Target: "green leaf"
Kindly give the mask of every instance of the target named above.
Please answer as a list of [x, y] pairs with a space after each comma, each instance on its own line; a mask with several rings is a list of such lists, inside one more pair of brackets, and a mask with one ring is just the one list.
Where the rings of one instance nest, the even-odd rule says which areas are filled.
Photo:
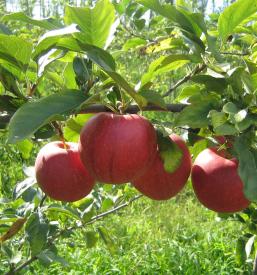
[[192, 96], [200, 93], [201, 91], [201, 87], [198, 85], [189, 85], [191, 86], [187, 86], [182, 89], [180, 93], [176, 99], [177, 101], [181, 101], [186, 99]]
[[[174, 25], [180, 28], [186, 42], [187, 43], [191, 44], [190, 46], [195, 53], [200, 57], [200, 53], [201, 53], [205, 50], [205, 46], [200, 38], [202, 32], [200, 27], [197, 24], [191, 13], [181, 8], [176, 8], [175, 6], [168, 4], [161, 5], [158, 0], [137, 0], [137, 2], [165, 17], [172, 21]], [[202, 21], [200, 26], [203, 27]]]
[[164, 109], [166, 109], [166, 104], [163, 98], [160, 93], [159, 93], [155, 91], [147, 90], [142, 90], [144, 91], [140, 91], [139, 94], [143, 96], [149, 103], [159, 106]]
[[103, 226], [99, 227], [98, 228], [99, 236], [100, 236], [110, 252], [113, 254], [114, 253], [117, 251], [117, 247], [114, 242], [109, 233]]
[[90, 197], [88, 197], [88, 196], [80, 200], [73, 202], [72, 201], [72, 206], [74, 206], [80, 209], [80, 210], [84, 210], [90, 206], [94, 203], [94, 199]]
[[211, 122], [214, 128], [214, 132], [218, 135], [233, 135], [237, 133], [237, 131], [234, 125], [233, 125], [228, 122], [228, 118], [226, 114], [223, 112], [219, 112], [215, 110], [211, 110], [209, 114], [210, 119], [211, 117]]
[[30, 245], [31, 253], [32, 256], [39, 254], [45, 246], [47, 242], [48, 225], [40, 220], [38, 214], [32, 214], [26, 224], [25, 230], [26, 234], [26, 237]]
[[92, 61], [87, 59], [76, 56], [73, 61], [73, 69], [76, 75], [76, 80], [77, 84], [81, 86], [86, 84], [85, 83], [92, 77]]
[[238, 241], [237, 239], [236, 250], [236, 261], [239, 266], [240, 266], [244, 265], [247, 257], [246, 258], [246, 253], [245, 249], [246, 241], [244, 237], [239, 237]]
[[230, 35], [231, 35], [236, 27], [244, 20], [248, 17], [253, 14], [257, 11], [257, 3], [256, 1], [248, 0], [237, 0], [237, 1], [225, 9], [221, 15], [220, 16], [218, 22], [218, 28], [219, 34], [223, 41]]
[[72, 207], [57, 205], [59, 204], [52, 204], [54, 205], [50, 205], [46, 210], [48, 212], [58, 212], [60, 216], [62, 214], [70, 217], [76, 220], [79, 220], [80, 218], [80, 217], [77, 211], [76, 210], [71, 208]]
[[216, 102], [206, 101], [200, 101], [200, 102], [193, 104], [190, 105], [183, 109], [178, 115], [176, 119], [175, 124], [178, 126], [186, 126], [186, 125], [192, 128], [198, 128], [205, 127], [209, 125], [209, 121], [208, 116], [209, 112], [214, 108], [214, 103]]
[[[256, 238], [256, 235], [254, 235], [253, 236], [249, 238], [245, 246], [245, 248], [247, 259], [249, 258], [252, 251], [253, 251], [255, 238]], [[254, 229], [255, 227], [254, 234], [256, 233], [256, 224], [253, 223]]]
[[29, 177], [24, 180], [20, 182], [18, 182], [14, 189], [13, 194], [13, 198], [16, 199], [20, 197], [25, 191], [36, 183], [36, 181], [34, 177]]
[[55, 48], [61, 49], [68, 50], [76, 52], [80, 52], [82, 51], [79, 45], [77, 40], [70, 35], [78, 30], [75, 29], [70, 27], [66, 27], [61, 29], [47, 32], [40, 38], [38, 43], [35, 47], [33, 51], [32, 58], [37, 62], [38, 62], [40, 58], [44, 56], [49, 51], [52, 49], [57, 49]]
[[113, 4], [116, 10], [120, 15], [124, 13], [125, 13], [126, 8], [128, 5], [130, 1], [131, 0], [123, 0], [118, 2], [114, 1]]
[[218, 135], [234, 135], [238, 132], [235, 127], [235, 126], [229, 123], [224, 123], [224, 124], [219, 126], [214, 129], [215, 133]]
[[170, 55], [168, 56], [162, 56], [152, 62], [149, 67], [147, 73], [144, 74], [141, 79], [141, 87], [142, 87], [146, 84], [151, 81], [157, 76], [159, 75], [179, 68], [190, 62], [191, 58], [187, 55]]
[[22, 156], [24, 159], [28, 159], [29, 158], [33, 147], [33, 143], [30, 140], [26, 139], [24, 140], [23, 140], [17, 143], [18, 150], [19, 150], [22, 155]]
[[9, 112], [7, 113], [12, 113], [16, 111], [18, 107], [24, 103], [24, 101], [16, 97], [14, 97], [7, 95], [0, 95], [0, 110], [3, 110]]
[[62, 266], [66, 266], [70, 265], [65, 261], [65, 259], [59, 256], [51, 250], [50, 249], [46, 249], [42, 251], [37, 255], [38, 260], [39, 258], [40, 263], [47, 267], [53, 263], [57, 262], [62, 264]]
[[103, 212], [104, 212], [108, 210], [112, 207], [113, 207], [114, 203], [112, 199], [110, 198], [106, 198], [102, 201], [101, 210]]
[[80, 114], [82, 115], [77, 115], [77, 116], [66, 121], [66, 125], [63, 130], [65, 139], [72, 142], [78, 142], [79, 136], [80, 136], [80, 132], [82, 128], [85, 124], [94, 114]]
[[199, 154], [205, 149], [208, 147], [208, 141], [205, 139], [201, 139], [203, 140], [200, 140], [194, 143], [193, 147], [190, 150], [191, 154], [193, 154], [193, 161], [195, 160], [198, 155]]
[[122, 88], [131, 96], [140, 107], [143, 107], [147, 105], [147, 100], [142, 96], [138, 93], [135, 92], [135, 91], [130, 85], [122, 76], [115, 72], [111, 71], [106, 71], [109, 76]]
[[5, 25], [1, 23], [0, 24], [0, 33], [8, 35], [11, 35], [12, 33], [12, 31]]
[[31, 57], [32, 49], [32, 44], [26, 41], [21, 38], [11, 35], [0, 34], [0, 60], [5, 60], [13, 65], [18, 68], [24, 70], [26, 70]]
[[187, 49], [187, 48], [184, 43], [184, 41], [180, 38], [165, 38], [167, 39], [160, 40], [159, 43], [154, 43], [153, 45], [149, 45], [145, 48], [143, 52], [150, 54], [154, 53], [171, 49], [176, 49], [183, 50]]
[[159, 1], [157, 0], [137, 0], [137, 2], [163, 16], [169, 19], [180, 26], [183, 29], [191, 33], [195, 34], [195, 30], [187, 16], [177, 9], [176, 10], [175, 6], [169, 4], [161, 5]]
[[[51, 49], [58, 49], [77, 52], [86, 53], [89, 59], [90, 59], [103, 69], [107, 71], [115, 71], [115, 62], [112, 56], [106, 51], [98, 47], [80, 42], [71, 36], [71, 34], [74, 30], [67, 28], [62, 29], [57, 32], [53, 31], [49, 32], [42, 37], [39, 43], [36, 47], [33, 53], [33, 58], [37, 63], [40, 58], [47, 54]], [[65, 34], [65, 38], [64, 36], [63, 32]]]
[[90, 59], [100, 67], [107, 72], [115, 71], [115, 62], [111, 54], [108, 53], [108, 52], [101, 49], [97, 47], [85, 44], [78, 43], [83, 51], [85, 51], [89, 59]]
[[74, 71], [72, 62], [68, 62], [70, 63], [66, 63], [62, 73], [62, 76], [64, 84], [65, 89], [71, 89], [69, 90], [78, 89], [78, 86], [76, 80], [76, 76]]
[[205, 85], [206, 89], [209, 91], [216, 91], [220, 93], [227, 87], [227, 83], [225, 79], [220, 77], [218, 78], [208, 75], [196, 75], [191, 78], [192, 81], [196, 83]]
[[246, 118], [240, 122], [236, 123], [235, 127], [237, 127], [235, 128], [239, 130], [238, 131], [242, 132], [248, 128], [253, 124], [254, 124], [255, 119], [254, 121], [251, 117], [248, 117]]
[[157, 132], [157, 133], [159, 153], [162, 160], [163, 161], [164, 169], [167, 173], [173, 173], [180, 166], [183, 155], [182, 151], [181, 150], [176, 144], [176, 143], [171, 140], [169, 136], [164, 137], [162, 133], [158, 131]]
[[20, 108], [16, 112], [10, 121], [9, 127], [9, 131], [8, 142], [13, 143], [24, 139], [29, 137], [37, 130], [44, 125], [55, 119], [57, 115], [61, 115], [66, 113], [70, 113], [74, 109], [80, 106], [87, 98], [82, 92], [74, 91], [68, 91], [60, 93], [51, 95], [33, 102], [29, 102], [25, 104]]
[[[17, 96], [18, 98], [22, 98], [22, 99], [26, 100], [25, 96], [22, 94], [18, 85], [18, 81], [16, 77], [9, 71], [5, 69], [5, 68], [0, 65], [0, 81], [5, 89], [10, 92]], [[7, 99], [6, 97], [5, 99]]]
[[238, 156], [239, 164], [238, 171], [241, 178], [244, 184], [244, 193], [247, 198], [251, 201], [257, 202], [257, 190], [256, 186], [257, 182], [257, 151], [250, 148], [246, 141], [245, 135], [241, 135], [243, 136], [238, 137], [235, 142], [234, 147]]
[[85, 207], [87, 208], [83, 211], [81, 216], [84, 222], [90, 222], [93, 217], [96, 213], [95, 208], [93, 206], [95, 205], [91, 204], [87, 207]]
[[239, 66], [241, 67], [237, 67], [229, 71], [228, 73], [230, 76], [228, 79], [228, 81], [236, 93], [242, 93], [245, 91], [250, 94], [251, 94], [254, 92], [253, 83], [251, 76], [246, 70], [245, 72], [245, 67]]
[[70, 24], [74, 23], [77, 24], [81, 32], [73, 35], [81, 41], [88, 44], [97, 46], [98, 47], [103, 48], [106, 42], [110, 32], [111, 27], [114, 22], [115, 18], [115, 10], [112, 4], [107, 0], [98, 1], [93, 9], [85, 7], [86, 8], [66, 6], [64, 20], [66, 24]]
[[55, 37], [48, 37], [43, 40], [38, 45], [35, 50], [33, 54], [33, 58], [37, 61], [48, 51], [52, 48], [64, 49], [79, 52], [85, 52], [89, 58], [101, 68], [119, 85], [133, 98], [138, 105], [142, 107], [146, 105], [147, 101], [141, 96], [137, 93], [135, 91], [123, 77], [115, 71], [115, 62], [112, 56], [106, 51], [97, 47], [92, 45], [84, 44], [70, 37], [65, 38]]
[[240, 123], [241, 122], [246, 118], [247, 114], [247, 110], [243, 110], [245, 109], [241, 110], [237, 113], [236, 113], [234, 117], [236, 122], [236, 123]]
[[49, 124], [45, 125], [44, 126], [39, 128], [39, 130], [38, 130], [34, 133], [34, 137], [37, 139], [47, 139], [52, 137], [57, 134], [56, 133], [55, 129]]
[[122, 49], [125, 51], [129, 51], [127, 50], [133, 49], [139, 46], [143, 46], [147, 44], [147, 41], [144, 39], [136, 37], [137, 38], [132, 38], [127, 40], [123, 46]]
[[98, 236], [97, 236], [96, 232], [92, 231], [88, 231], [85, 233], [86, 245], [87, 243], [87, 248], [91, 248], [95, 246], [98, 240]]
[[236, 114], [238, 112], [238, 108], [234, 103], [230, 102], [229, 102], [224, 105], [222, 111], [223, 109], [223, 112], [230, 114]]
[[3, 22], [12, 20], [19, 21], [31, 24], [34, 26], [37, 26], [45, 29], [52, 30], [62, 27], [62, 25], [59, 20], [53, 19], [55, 18], [50, 18], [39, 20], [32, 19], [32, 18], [28, 16], [23, 12], [15, 12], [17, 13], [13, 13], [5, 15], [1, 18]]
[[209, 112], [209, 116], [210, 116], [213, 127], [215, 128], [221, 125], [222, 125], [227, 122], [227, 117], [225, 113], [216, 111], [217, 110], [212, 110]]

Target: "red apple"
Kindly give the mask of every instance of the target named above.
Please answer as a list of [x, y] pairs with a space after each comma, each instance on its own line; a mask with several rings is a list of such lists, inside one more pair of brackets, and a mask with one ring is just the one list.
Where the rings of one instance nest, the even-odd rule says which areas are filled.
[[191, 168], [191, 158], [190, 153], [185, 143], [181, 137], [177, 135], [173, 134], [170, 137], [172, 141], [176, 143], [183, 153], [180, 165], [174, 172], [170, 173], [166, 172], [164, 169], [163, 163], [158, 153], [157, 152], [155, 160], [150, 167], [143, 175], [132, 182], [136, 189], [148, 197], [155, 200], [165, 200], [169, 199], [177, 194], [185, 185], [190, 174]]
[[197, 156], [192, 169], [192, 182], [195, 193], [201, 203], [208, 208], [214, 211], [222, 213], [231, 213], [240, 211], [246, 208], [250, 202], [245, 197], [243, 191], [243, 183], [240, 178], [237, 171], [238, 163], [237, 159], [228, 159], [224, 156], [228, 155], [223, 149], [220, 153], [214, 148], [209, 148], [204, 150]]
[[81, 199], [90, 193], [94, 185], [94, 180], [90, 174], [87, 171], [81, 161], [78, 150], [78, 145], [75, 143], [67, 142], [65, 148], [63, 142], [55, 141], [57, 142], [52, 142], [46, 145], [40, 150], [36, 159], [35, 166], [36, 178], [39, 185], [44, 192], [51, 198], [56, 200], [72, 202]]
[[121, 183], [125, 183], [130, 181], [141, 174], [146, 170], [153, 160], [157, 149], [156, 136], [155, 130], [148, 120], [136, 114], [130, 115], [120, 115], [109, 113], [100, 113], [90, 119], [83, 128], [80, 135], [79, 148], [81, 159], [91, 174], [100, 182], [117, 184]]

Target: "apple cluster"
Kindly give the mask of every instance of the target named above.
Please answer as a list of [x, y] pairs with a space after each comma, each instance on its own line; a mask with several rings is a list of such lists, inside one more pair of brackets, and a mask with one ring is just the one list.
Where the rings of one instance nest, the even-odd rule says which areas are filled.
[[72, 202], [83, 198], [91, 192], [96, 182], [119, 184], [130, 182], [136, 189], [149, 198], [156, 200], [166, 200], [173, 197], [182, 190], [191, 174], [193, 189], [199, 201], [206, 207], [217, 212], [237, 212], [247, 207], [250, 203], [245, 197], [243, 191], [243, 184], [237, 172], [238, 163], [236, 159], [226, 158], [225, 151], [219, 151], [215, 148], [209, 148], [202, 151], [197, 157], [192, 167], [191, 155], [183, 139], [175, 134], [170, 135], [171, 141], [175, 143], [182, 152], [182, 158], [178, 167], [171, 173], [165, 171], [158, 147], [155, 129], [149, 121], [143, 117], [135, 114], [125, 115], [120, 115], [108, 113], [99, 113], [90, 119], [81, 130], [79, 144], [68, 142], [64, 143], [58, 141], [47, 144], [40, 151], [36, 159], [35, 168], [37, 181], [42, 190], [50, 197], [56, 200]]

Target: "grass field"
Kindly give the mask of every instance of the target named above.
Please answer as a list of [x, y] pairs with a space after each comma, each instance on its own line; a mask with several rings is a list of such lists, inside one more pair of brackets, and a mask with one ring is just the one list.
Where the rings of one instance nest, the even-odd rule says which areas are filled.
[[[34, 263], [33, 273], [41, 274], [145, 274], [203, 275], [212, 275], [251, 274], [251, 264], [241, 267], [237, 265], [235, 253], [236, 241], [242, 230], [241, 224], [231, 221], [218, 221], [215, 213], [207, 210], [198, 203], [188, 187], [184, 192], [175, 199], [164, 202], [156, 202], [143, 198], [128, 207], [118, 214], [111, 215], [89, 227], [82, 232], [75, 232], [72, 243], [67, 243], [63, 240], [59, 241], [58, 246], [61, 255], [69, 264], [66, 268], [58, 264], [54, 264], [47, 270]], [[112, 241], [108, 246], [100, 239], [94, 248], [87, 248], [85, 238], [83, 234], [87, 231], [91, 231], [102, 225], [110, 234]]]

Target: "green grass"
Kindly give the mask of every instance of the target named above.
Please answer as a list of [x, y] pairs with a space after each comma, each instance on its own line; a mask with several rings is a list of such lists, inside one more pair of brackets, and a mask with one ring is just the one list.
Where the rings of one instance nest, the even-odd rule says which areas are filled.
[[109, 232], [113, 242], [109, 247], [100, 239], [95, 248], [87, 248], [83, 232], [76, 232], [71, 243], [64, 239], [58, 242], [59, 254], [69, 262], [69, 267], [64, 267], [59, 264], [54, 264], [46, 270], [38, 264], [34, 264], [34, 271], [38, 274], [145, 274], [156, 274], [193, 275], [208, 274], [213, 275], [250, 274], [251, 264], [240, 267], [236, 264], [235, 255], [235, 249], [236, 241], [242, 230], [241, 224], [231, 221], [217, 221], [216, 214], [202, 207], [195, 199], [190, 190], [186, 190], [175, 199], [164, 202], [155, 202], [145, 198], [141, 199], [120, 213], [109, 216], [100, 222], [96, 222], [94, 226], [89, 226], [85, 231], [95, 229], [100, 225], [105, 227]]

